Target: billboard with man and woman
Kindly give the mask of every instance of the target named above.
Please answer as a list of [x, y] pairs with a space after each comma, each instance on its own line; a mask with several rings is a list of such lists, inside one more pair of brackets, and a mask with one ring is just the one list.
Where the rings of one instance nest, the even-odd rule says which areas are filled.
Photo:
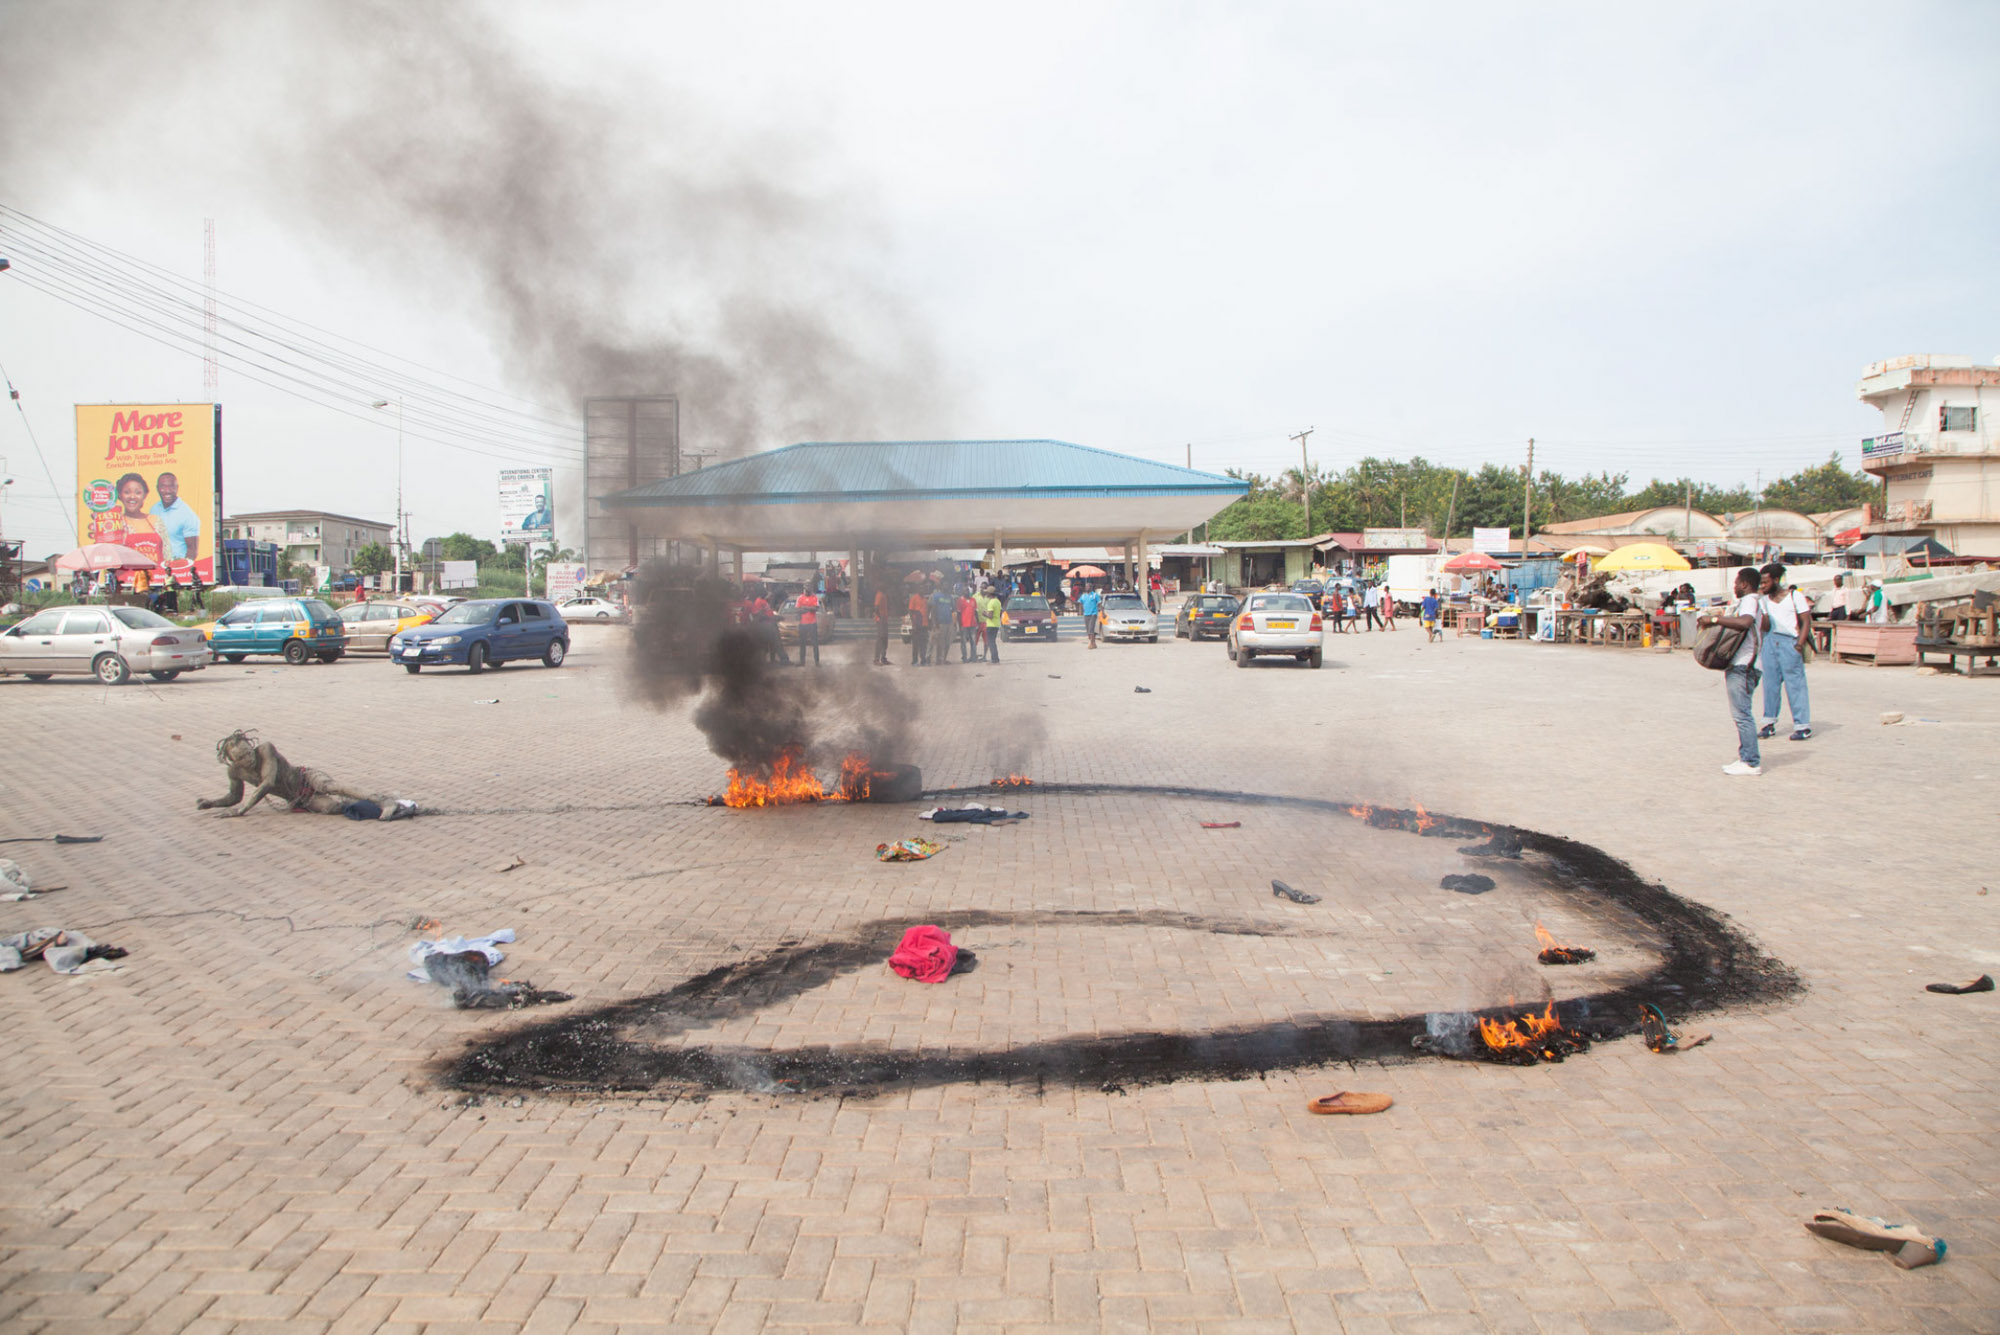
[[217, 404], [200, 403], [155, 405], [77, 405], [76, 416], [79, 539], [83, 543], [115, 543], [143, 553], [156, 561], [155, 573], [214, 584]]

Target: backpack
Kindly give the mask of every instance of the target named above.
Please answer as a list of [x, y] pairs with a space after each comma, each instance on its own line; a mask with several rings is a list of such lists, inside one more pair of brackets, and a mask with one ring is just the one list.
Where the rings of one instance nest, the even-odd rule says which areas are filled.
[[[1701, 666], [1713, 670], [1726, 671], [1734, 665], [1733, 661], [1745, 638], [1752, 633], [1751, 629], [1725, 627], [1719, 624], [1703, 629], [1693, 649], [1694, 660]], [[1748, 665], [1755, 671], [1759, 651], [1754, 650]], [[1762, 625], [1752, 623], [1758, 639], [1761, 643]], [[1758, 613], [1759, 622], [1765, 618], [1760, 601]]]

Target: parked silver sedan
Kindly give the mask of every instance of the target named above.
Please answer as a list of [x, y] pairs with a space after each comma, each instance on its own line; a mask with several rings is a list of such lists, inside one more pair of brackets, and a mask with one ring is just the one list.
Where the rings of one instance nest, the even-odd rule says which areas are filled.
[[1324, 636], [1322, 617], [1305, 594], [1286, 592], [1251, 593], [1231, 623], [1227, 641], [1228, 653], [1240, 668], [1247, 668], [1259, 654], [1291, 656], [1310, 669], [1322, 667]]
[[211, 658], [208, 642], [199, 630], [180, 627], [147, 609], [134, 607], [68, 606], [43, 610], [0, 634], [0, 675], [20, 675], [39, 682], [59, 673], [92, 674], [108, 685], [122, 684], [136, 671], [147, 672], [156, 681], [171, 681], [182, 672], [204, 668]]
[[1122, 639], [1158, 642], [1158, 618], [1136, 593], [1120, 591], [1103, 595], [1099, 613], [1099, 636], [1107, 641]]

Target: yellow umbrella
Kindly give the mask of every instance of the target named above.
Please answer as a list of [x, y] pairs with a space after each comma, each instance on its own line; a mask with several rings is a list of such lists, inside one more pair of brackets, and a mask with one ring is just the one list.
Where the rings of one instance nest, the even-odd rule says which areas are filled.
[[1690, 563], [1671, 547], [1656, 543], [1638, 543], [1620, 547], [1597, 563], [1595, 568], [1600, 574], [1626, 571], [1676, 571], [1692, 569]]
[[1562, 553], [1559, 559], [1566, 561], [1573, 560], [1580, 555], [1589, 555], [1594, 557], [1608, 555], [1611, 549], [1593, 545], [1579, 545]]

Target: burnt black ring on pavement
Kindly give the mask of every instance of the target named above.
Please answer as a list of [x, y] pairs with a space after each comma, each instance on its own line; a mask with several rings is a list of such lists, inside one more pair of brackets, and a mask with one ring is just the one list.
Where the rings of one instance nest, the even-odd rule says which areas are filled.
[[[1421, 1013], [1390, 1019], [1360, 1019], [1338, 1014], [1303, 1014], [1284, 1021], [1187, 1032], [1138, 1032], [1053, 1038], [993, 1050], [892, 1051], [869, 1045], [822, 1045], [778, 1051], [743, 1047], [664, 1047], [625, 1037], [634, 1027], [664, 1037], [793, 999], [844, 974], [880, 966], [904, 930], [923, 921], [951, 929], [1017, 925], [1153, 926], [1214, 933], [1295, 937], [1325, 933], [1163, 911], [965, 911], [871, 921], [844, 940], [781, 947], [698, 975], [664, 992], [535, 1022], [479, 1043], [438, 1070], [445, 1083], [459, 1088], [599, 1092], [664, 1089], [849, 1094], [967, 1082], [1119, 1088], [1192, 1079], [1236, 1079], [1341, 1061], [1419, 1058], [1440, 1017]], [[1262, 806], [1350, 816], [1376, 828], [1485, 844], [1481, 851], [1508, 858], [1531, 854], [1546, 888], [1584, 911], [1612, 906], [1644, 925], [1660, 942], [1660, 962], [1651, 972], [1622, 986], [1557, 1003], [1563, 1023], [1602, 1039], [1635, 1032], [1640, 1004], [1652, 1003], [1674, 1022], [1717, 1007], [1782, 1001], [1804, 990], [1799, 978], [1720, 913], [1643, 879], [1629, 865], [1587, 844], [1515, 827], [1323, 799], [1157, 785], [1039, 784], [1010, 792], [1010, 802], [1045, 796], [1130, 795]], [[1506, 1020], [1521, 1006], [1446, 1016], [1462, 1034], [1475, 1014]], [[990, 794], [983, 786], [927, 792], [931, 800]]]

